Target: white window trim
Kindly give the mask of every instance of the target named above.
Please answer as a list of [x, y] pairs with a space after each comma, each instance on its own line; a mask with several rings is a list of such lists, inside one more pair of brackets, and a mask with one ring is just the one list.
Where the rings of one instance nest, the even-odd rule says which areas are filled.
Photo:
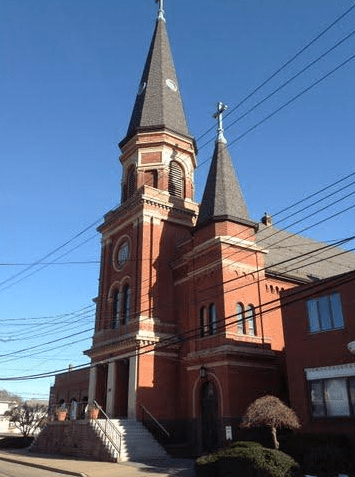
[[308, 382], [313, 380], [335, 378], [342, 377], [355, 376], [355, 363], [347, 363], [349, 364], [338, 365], [325, 367], [311, 368], [305, 368], [306, 378]]

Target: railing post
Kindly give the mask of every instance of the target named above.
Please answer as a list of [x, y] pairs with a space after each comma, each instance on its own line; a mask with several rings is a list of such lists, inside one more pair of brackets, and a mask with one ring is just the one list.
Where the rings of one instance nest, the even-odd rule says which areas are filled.
[[[121, 453], [121, 448], [122, 438], [121, 434], [113, 423], [99, 404], [94, 400], [95, 407], [96, 406], [104, 416], [105, 424], [104, 426], [97, 420], [95, 425], [104, 433], [105, 437], [117, 452], [120, 459]], [[109, 433], [107, 429], [109, 425]], [[117, 441], [114, 440], [117, 439]]]

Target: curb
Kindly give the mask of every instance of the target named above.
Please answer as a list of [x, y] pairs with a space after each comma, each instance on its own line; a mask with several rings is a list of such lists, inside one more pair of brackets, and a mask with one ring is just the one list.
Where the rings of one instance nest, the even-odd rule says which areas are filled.
[[22, 460], [18, 460], [6, 457], [0, 455], [0, 460], [21, 465], [25, 465], [30, 467], [37, 468], [54, 472], [63, 474], [65, 475], [81, 477], [89, 477], [87, 474], [73, 471], [73, 472], [66, 470], [41, 464], [31, 463], [33, 462], [27, 462]]

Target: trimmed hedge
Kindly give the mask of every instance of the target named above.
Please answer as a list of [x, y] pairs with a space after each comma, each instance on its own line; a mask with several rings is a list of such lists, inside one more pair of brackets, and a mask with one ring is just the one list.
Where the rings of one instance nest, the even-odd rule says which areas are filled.
[[229, 447], [207, 456], [200, 457], [195, 464], [195, 469], [197, 477], [233, 477], [237, 476], [250, 477], [297, 477], [301, 475], [298, 464], [289, 456], [278, 450], [265, 448], [261, 444], [254, 442], [236, 442]]

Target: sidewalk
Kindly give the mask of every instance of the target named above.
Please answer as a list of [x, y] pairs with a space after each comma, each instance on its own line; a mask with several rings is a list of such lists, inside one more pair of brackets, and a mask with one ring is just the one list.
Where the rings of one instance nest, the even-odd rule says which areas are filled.
[[76, 460], [56, 455], [40, 454], [29, 453], [28, 449], [22, 449], [20, 450], [12, 450], [0, 451], [0, 461], [2, 460], [58, 472], [67, 475], [83, 477], [111, 477], [120, 475], [120, 477], [194, 477], [194, 461], [189, 459], [169, 458], [160, 461], [138, 462], [133, 462], [111, 463], [86, 460]]

